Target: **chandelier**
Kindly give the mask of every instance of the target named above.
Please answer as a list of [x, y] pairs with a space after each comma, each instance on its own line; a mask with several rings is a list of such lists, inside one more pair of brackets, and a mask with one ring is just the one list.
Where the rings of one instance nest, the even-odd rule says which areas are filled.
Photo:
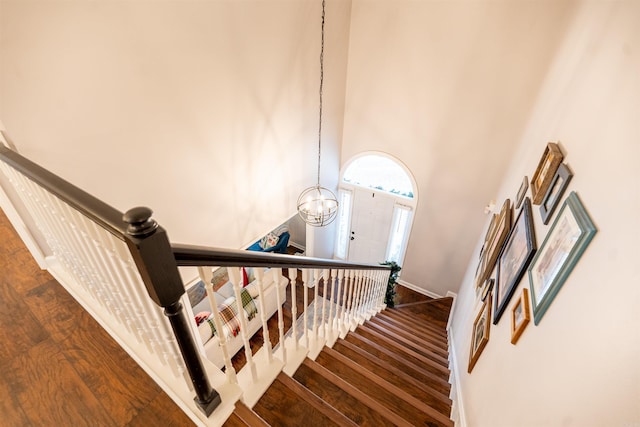
[[325, 0], [322, 0], [322, 7], [321, 44], [320, 59], [320, 78], [319, 101], [318, 149], [317, 181], [316, 185], [305, 189], [300, 195], [297, 202], [298, 215], [308, 224], [316, 227], [320, 227], [328, 225], [336, 218], [338, 210], [338, 202], [334, 193], [330, 190], [320, 185], [321, 140], [322, 124], [322, 107], [324, 59], [325, 9]]

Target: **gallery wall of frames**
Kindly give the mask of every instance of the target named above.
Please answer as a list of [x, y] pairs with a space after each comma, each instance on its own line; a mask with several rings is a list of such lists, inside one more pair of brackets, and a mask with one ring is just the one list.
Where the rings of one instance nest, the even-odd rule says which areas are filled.
[[[567, 194], [568, 186], [574, 174], [569, 165], [569, 153], [563, 152], [560, 144], [556, 142], [547, 143], [536, 168], [530, 176], [524, 176], [512, 199], [508, 198], [502, 202], [500, 212], [494, 214], [486, 231], [483, 244], [479, 252], [478, 263], [473, 284], [482, 303], [473, 321], [468, 369], [470, 374], [489, 341], [491, 324], [497, 325], [501, 320], [511, 322], [511, 344], [516, 345], [533, 318], [533, 324], [538, 325], [547, 311], [553, 309], [553, 301], [597, 231], [577, 188]], [[534, 215], [540, 215], [542, 224], [548, 225], [541, 243], [537, 242], [534, 227]], [[516, 296], [516, 290], [521, 281], [527, 281]]]

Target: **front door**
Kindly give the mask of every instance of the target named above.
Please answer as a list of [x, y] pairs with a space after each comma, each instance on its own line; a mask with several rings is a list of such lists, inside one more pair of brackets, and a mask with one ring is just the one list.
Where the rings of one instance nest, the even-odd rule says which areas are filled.
[[385, 261], [395, 203], [395, 198], [390, 195], [364, 188], [355, 188], [354, 197], [351, 213], [352, 213], [350, 234], [349, 239], [348, 260], [353, 262], [380, 263]]

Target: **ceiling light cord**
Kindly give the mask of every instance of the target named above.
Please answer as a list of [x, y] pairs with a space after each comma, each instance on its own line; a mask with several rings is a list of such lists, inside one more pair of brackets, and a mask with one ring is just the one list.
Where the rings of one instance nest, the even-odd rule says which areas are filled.
[[316, 185], [308, 188], [303, 191], [298, 198], [297, 206], [299, 216], [308, 224], [315, 227], [323, 227], [333, 222], [337, 216], [338, 210], [338, 202], [334, 193], [330, 190], [320, 185], [321, 159], [323, 97], [324, 67], [325, 18], [325, 7], [326, 1], [322, 0], [322, 15], [321, 38], [320, 61], [319, 111], [318, 132], [318, 150], [317, 181]]
[[324, 52], [325, 30], [325, 0], [322, 0], [322, 13], [321, 36], [320, 65], [320, 74], [319, 97], [319, 113], [318, 136], [318, 158], [317, 181], [317, 185], [320, 186], [320, 177], [321, 149], [322, 125], [323, 101], [323, 92], [324, 70]]

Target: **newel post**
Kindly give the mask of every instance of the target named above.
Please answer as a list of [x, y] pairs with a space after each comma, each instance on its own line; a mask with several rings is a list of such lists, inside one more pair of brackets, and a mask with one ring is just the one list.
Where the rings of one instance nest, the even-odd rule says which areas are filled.
[[151, 218], [152, 212], [148, 207], [138, 207], [128, 210], [122, 218], [128, 225], [125, 239], [140, 273], [150, 298], [159, 306], [164, 308], [164, 314], [168, 317], [192, 382], [196, 393], [195, 401], [200, 408], [208, 417], [222, 401], [219, 395], [211, 386], [208, 379], [183, 307], [180, 300], [185, 291], [169, 241], [165, 230], [161, 227]]

